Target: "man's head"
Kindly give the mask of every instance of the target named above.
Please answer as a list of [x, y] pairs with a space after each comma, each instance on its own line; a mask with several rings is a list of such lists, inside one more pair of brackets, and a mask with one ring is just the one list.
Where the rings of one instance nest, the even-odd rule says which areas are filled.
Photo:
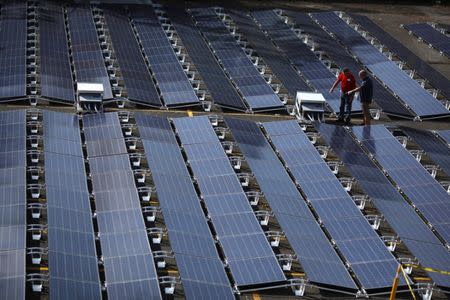
[[342, 72], [346, 75], [350, 74], [350, 72], [349, 68], [345, 67], [342, 69]]
[[362, 80], [366, 78], [367, 76], [367, 72], [364, 70], [362, 70], [359, 72], [359, 76]]

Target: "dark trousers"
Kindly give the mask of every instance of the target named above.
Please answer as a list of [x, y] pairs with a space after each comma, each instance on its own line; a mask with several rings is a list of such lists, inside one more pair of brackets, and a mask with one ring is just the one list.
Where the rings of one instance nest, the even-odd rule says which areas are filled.
[[350, 96], [346, 94], [342, 94], [341, 97], [340, 107], [340, 111], [338, 117], [340, 120], [344, 120], [344, 118], [346, 122], [350, 122], [351, 118], [351, 114], [352, 106], [353, 95]]

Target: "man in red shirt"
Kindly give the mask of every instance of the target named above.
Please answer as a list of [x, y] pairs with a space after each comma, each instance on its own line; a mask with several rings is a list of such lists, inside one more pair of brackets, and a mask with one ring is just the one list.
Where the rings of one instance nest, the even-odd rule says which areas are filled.
[[351, 116], [352, 103], [354, 96], [354, 92], [350, 92], [356, 88], [356, 82], [354, 77], [348, 68], [345, 67], [340, 74], [334, 83], [329, 92], [331, 94], [339, 83], [341, 84], [341, 98], [340, 109], [338, 117], [338, 122], [343, 122], [345, 117], [345, 122], [347, 125], [350, 124]]

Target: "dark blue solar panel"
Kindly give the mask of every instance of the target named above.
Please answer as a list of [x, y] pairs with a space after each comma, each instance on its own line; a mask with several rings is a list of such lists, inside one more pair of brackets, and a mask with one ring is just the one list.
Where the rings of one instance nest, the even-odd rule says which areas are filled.
[[[310, 281], [318, 283], [356, 289], [356, 285], [351, 278], [343, 263], [331, 245], [310, 211], [305, 201], [297, 189], [264, 136], [255, 123], [248, 121], [227, 118], [226, 123], [231, 128], [233, 135], [251, 168], [272, 210], [286, 235]], [[328, 266], [327, 268], [320, 268], [319, 261]], [[220, 201], [229, 204], [229, 199]], [[279, 182], [282, 182], [281, 191], [276, 187], [280, 187]], [[227, 214], [230, 209], [226, 209]]]
[[195, 65], [213, 98], [215, 104], [239, 110], [246, 110], [247, 108], [242, 99], [221, 68], [198, 30], [195, 26], [192, 19], [183, 8], [174, 5], [167, 8], [167, 13], [171, 20], [172, 24], [175, 28], [185, 47], [190, 57]]
[[449, 115], [449, 111], [437, 100], [428, 92], [419, 85], [416, 81], [411, 78], [392, 61], [389, 60], [385, 55], [380, 52], [363, 37], [340, 18], [333, 12], [326, 12], [322, 13], [312, 13], [312, 17], [334, 34], [336, 38], [342, 42], [371, 72], [377, 78], [382, 82], [410, 108], [414, 113], [423, 118]]
[[442, 131], [438, 131], [437, 133], [441, 139], [442, 138], [450, 147], [450, 130], [440, 130]]
[[422, 130], [406, 127], [401, 127], [402, 130], [415, 141], [440, 168], [450, 177], [450, 148], [443, 144], [435, 134], [429, 131]]
[[151, 169], [164, 219], [168, 231], [171, 247], [174, 252], [186, 296], [191, 299], [205, 298], [206, 296], [200, 288], [204, 288], [222, 298], [234, 298], [229, 282], [216, 249], [214, 240], [210, 231], [199, 200], [182, 155], [168, 119], [141, 114], [136, 114], [135, 118], [140, 131], [146, 132], [150, 129], [163, 132], [167, 139], [160, 141], [153, 139], [149, 136], [141, 135], [150, 169]]
[[69, 6], [67, 10], [69, 28], [70, 32], [72, 56], [74, 63], [76, 78], [77, 82], [99, 83], [103, 85], [104, 90], [103, 97], [105, 99], [112, 99], [113, 97], [110, 83], [102, 53], [99, 45], [97, 33], [94, 22], [93, 16], [89, 6]]
[[26, 3], [7, 3], [2, 4], [0, 18], [1, 22], [0, 33], [0, 39], [2, 42], [0, 49], [0, 99], [7, 100], [26, 96], [26, 48], [27, 30], [26, 7]]
[[293, 67], [289, 60], [281, 54], [268, 37], [264, 35], [253, 21], [250, 16], [242, 12], [234, 11], [227, 11], [230, 15], [238, 27], [240, 32], [244, 35], [253, 47], [264, 60], [291, 95], [295, 98], [297, 91], [309, 91], [310, 88], [299, 75]]
[[419, 57], [397, 40], [372, 21], [367, 17], [362, 15], [352, 14], [353, 19], [367, 30], [376, 38], [397, 55], [418, 73], [429, 81], [433, 87], [439, 90], [448, 98], [450, 98], [450, 81], [444, 76]]
[[[273, 11], [258, 11], [251, 14], [261, 26], [261, 29], [265, 31], [283, 53], [300, 72], [303, 76], [318, 92], [322, 93], [331, 109], [335, 112], [339, 112], [340, 100], [340, 96], [338, 92], [334, 92], [333, 94], [329, 94], [329, 90], [336, 78], [336, 77], [297, 36], [287, 24]], [[361, 110], [360, 104], [354, 101], [352, 111], [356, 112]]]
[[[272, 284], [286, 280], [286, 279], [264, 234], [236, 175], [229, 161], [228, 164], [219, 165], [215, 170], [209, 168], [201, 169], [202, 165], [197, 165], [198, 169], [193, 169], [194, 178], [201, 174], [197, 180], [200, 192], [207, 208], [215, 212], [211, 217], [213, 225], [216, 229], [218, 239], [226, 257], [236, 286], [244, 286], [262, 284]], [[206, 116], [193, 118], [177, 118], [173, 120], [179, 136], [182, 142], [188, 161], [207, 161], [211, 159], [228, 159], [218, 139], [203, 141], [199, 143], [191, 143], [185, 138], [193, 132], [201, 136], [209, 136], [215, 132]], [[226, 207], [217, 204], [219, 196], [226, 197], [227, 201], [234, 202], [234, 206]], [[256, 243], [247, 243], [250, 238]], [[248, 212], [243, 215], [243, 211]]]
[[141, 104], [159, 107], [162, 105], [160, 98], [152, 79], [151, 75], [145, 62], [130, 23], [127, 15], [121, 7], [108, 6], [104, 8], [104, 15], [112, 41], [114, 51], [116, 55], [129, 100], [137, 102]]
[[[344, 127], [322, 124], [315, 124], [322, 137], [331, 147], [336, 154], [344, 163], [353, 176], [357, 179], [360, 185], [376, 207], [382, 214], [401, 239], [402, 241], [423, 266], [434, 265], [440, 265], [441, 268], [448, 269], [450, 265], [450, 255], [447, 250], [441, 243], [430, 229], [417, 214], [412, 206], [410, 206], [397, 190], [377, 167], [366, 155], [350, 135]], [[440, 274], [429, 272], [429, 276], [439, 285], [448, 287], [450, 285], [447, 278]]]
[[240, 46], [219, 18], [211, 8], [206, 8], [202, 9], [193, 9], [191, 12], [194, 17], [197, 26], [202, 31], [204, 36], [228, 75], [234, 82], [236, 86], [246, 101], [251, 110], [259, 110], [282, 109], [283, 105], [279, 98], [265, 80]]
[[[307, 13], [293, 12], [288, 12], [289, 15], [293, 17], [297, 25], [305, 32], [313, 36], [314, 41], [327, 55], [336, 64], [341, 67], [348, 67], [355, 76], [356, 78], [359, 71], [364, 68], [362, 64], [358, 63], [346, 50], [344, 47], [335, 40], [331, 38], [329, 34], [321, 28], [318, 24], [313, 21]], [[374, 101], [381, 107], [384, 112], [396, 115], [407, 116], [411, 116], [411, 112], [401, 103], [384, 87], [377, 80], [372, 80], [374, 93]]]
[[[110, 299], [137, 298], [148, 297], [154, 299], [160, 299], [161, 295], [155, 266], [141, 209], [139, 196], [135, 184], [134, 177], [128, 157], [123, 136], [120, 139], [121, 129], [117, 113], [88, 115], [83, 118], [88, 155], [92, 177], [93, 193], [97, 203], [97, 218], [99, 230], [101, 234], [100, 242], [103, 256], [108, 298]], [[97, 148], [98, 142], [108, 141], [112, 138], [116, 145], [121, 145], [124, 150], [119, 153], [108, 146]]]
[[432, 27], [431, 25], [424, 23], [418, 23], [416, 24], [405, 25], [404, 28], [411, 32], [419, 38], [433, 47], [442, 53], [450, 57], [450, 38], [446, 35]]
[[40, 6], [39, 13], [40, 59], [40, 69], [41, 95], [51, 100], [65, 102], [73, 103], [75, 97], [74, 90], [74, 86], [69, 58], [68, 47], [63, 8], [59, 3], [53, 2], [45, 2]]
[[[26, 161], [25, 157], [26, 143], [25, 110], [7, 111], [0, 113], [0, 136], [7, 138], [1, 140], [1, 143], [12, 143], [11, 130], [16, 138], [14, 147], [1, 147], [0, 152], [0, 196], [0, 264], [2, 267], [0, 274], [0, 299], [25, 299], [25, 292], [26, 236], [27, 213], [26, 202], [27, 197], [26, 190]], [[13, 155], [6, 155], [9, 153]]]
[[152, 8], [148, 6], [131, 6], [131, 14], [139, 39], [142, 44], [151, 68], [156, 79], [159, 90], [166, 106], [174, 106], [198, 104], [199, 100], [180, 63], [165, 32], [161, 26]]
[[[439, 205], [440, 210], [450, 212], [450, 196], [445, 190], [428, 172], [396, 139], [384, 126], [380, 125], [368, 128], [356, 127], [352, 130], [356, 136], [380, 164], [389, 175], [428, 220], [434, 226], [441, 226], [450, 223], [449, 221], [441, 218], [432, 211], [436, 210], [436, 205]], [[450, 244], [450, 232], [448, 227], [436, 227], [439, 234]]]
[[[47, 201], [48, 244], [49, 252], [49, 269], [50, 277], [49, 288], [52, 295], [58, 295], [64, 298], [73, 298], [71, 288], [75, 283], [78, 289], [84, 290], [83, 295], [88, 299], [101, 299], [101, 295], [97, 256], [94, 239], [92, 216], [81, 144], [80, 130], [78, 124], [78, 117], [71, 114], [43, 111], [44, 135], [45, 178]], [[70, 286], [68, 282], [74, 283]]]

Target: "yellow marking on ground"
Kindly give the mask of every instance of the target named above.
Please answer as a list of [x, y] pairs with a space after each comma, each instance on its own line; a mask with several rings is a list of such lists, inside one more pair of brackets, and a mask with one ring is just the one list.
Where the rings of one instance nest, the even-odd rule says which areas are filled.
[[189, 117], [193, 117], [193, 112], [191, 110], [187, 110], [187, 113]]
[[168, 270], [166, 271], [170, 274], [176, 274], [179, 272], [176, 270]]
[[261, 300], [261, 298], [259, 294], [257, 293], [253, 293], [252, 296], [253, 300]]
[[414, 268], [420, 269], [425, 271], [430, 272], [438, 273], [444, 275], [450, 275], [450, 271], [439, 270], [427, 267], [423, 267], [415, 265], [408, 264], [404, 264], [404, 266], [410, 266]]
[[48, 267], [40, 267], [39, 270], [42, 271], [48, 271]]
[[425, 277], [414, 277], [413, 279], [416, 281], [431, 281], [431, 278]]
[[299, 277], [303, 277], [305, 274], [306, 273], [294, 272], [289, 273], [293, 276]]

